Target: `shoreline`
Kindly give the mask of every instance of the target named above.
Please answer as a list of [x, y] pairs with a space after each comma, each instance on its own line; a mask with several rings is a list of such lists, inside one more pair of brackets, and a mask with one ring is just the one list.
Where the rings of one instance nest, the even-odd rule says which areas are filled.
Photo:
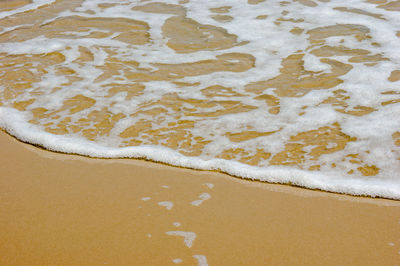
[[[257, 184], [264, 185], [277, 185], [284, 188], [289, 187], [309, 191], [326, 193], [339, 199], [343, 196], [347, 196], [356, 201], [364, 199], [380, 199], [389, 201], [400, 202], [400, 199], [388, 198], [378, 196], [374, 197], [369, 195], [357, 195], [320, 189], [318, 188], [309, 188], [305, 186], [298, 185], [290, 182], [286, 183], [263, 181], [259, 179], [236, 176], [225, 172], [221, 170], [212, 170], [193, 168], [171, 164], [165, 162], [144, 158], [114, 157], [110, 158], [104, 157], [95, 157], [86, 155], [82, 155], [78, 153], [70, 153], [47, 149], [45, 146], [24, 141], [21, 140], [4, 130], [0, 128], [1, 135], [6, 135], [10, 138], [24, 145], [33, 152], [37, 152], [41, 156], [49, 158], [54, 158], [54, 154], [58, 154], [62, 156], [70, 156], [70, 158], [65, 157], [61, 159], [88, 159], [89, 161], [94, 160], [95, 162], [108, 163], [128, 163], [136, 162], [140, 165], [149, 163], [149, 164], [182, 169], [199, 172], [205, 172], [223, 175], [226, 178], [233, 178], [238, 182], [242, 182], [248, 185], [254, 183], [257, 187]], [[290, 193], [294, 193], [294, 191], [290, 191]], [[281, 190], [278, 191], [285, 191], [285, 189]], [[39, 151], [45, 152], [43, 154]], [[50, 155], [46, 154], [50, 152]]]
[[[167, 166], [193, 170], [196, 171], [207, 171], [221, 173], [239, 179], [264, 183], [286, 185], [318, 191], [361, 197], [379, 198], [393, 200], [400, 200], [399, 188], [398, 184], [394, 184], [386, 180], [377, 180], [365, 178], [362, 180], [363, 184], [360, 187], [358, 178], [343, 177], [337, 178], [334, 174], [327, 175], [322, 172], [310, 171], [288, 167], [289, 168], [277, 168], [273, 165], [266, 168], [258, 167], [233, 161], [216, 159], [208, 160], [204, 160], [200, 158], [188, 157], [177, 152], [166, 149], [161, 149], [154, 152], [153, 147], [133, 147], [115, 148], [109, 147], [102, 152], [99, 151], [104, 147], [95, 143], [85, 140], [75, 143], [73, 139], [65, 138], [46, 132], [41, 132], [40, 137], [36, 138], [25, 134], [21, 134], [16, 127], [12, 126], [7, 129], [9, 130], [1, 129], [0, 130], [26, 144], [34, 146], [40, 149], [65, 155], [83, 156], [90, 159], [109, 160], [135, 160], [160, 164]], [[33, 129], [29, 127], [29, 123], [24, 122], [22, 118], [14, 114], [11, 118], [18, 121], [24, 126], [22, 132]], [[10, 123], [10, 119], [3, 121], [3, 128]]]
[[0, 263], [5, 265], [38, 264], [124, 264], [129, 263], [174, 265], [181, 260], [183, 265], [196, 263], [203, 258], [211, 265], [236, 265], [272, 263], [297, 264], [349, 264], [360, 263], [392, 265], [400, 260], [400, 201], [359, 197], [312, 190], [286, 185], [264, 183], [236, 178], [214, 171], [199, 171], [140, 160], [124, 159], [94, 159], [81, 156], [56, 153], [21, 142], [0, 130], [1, 155], [0, 174], [0, 208], [2, 212], [0, 220]]

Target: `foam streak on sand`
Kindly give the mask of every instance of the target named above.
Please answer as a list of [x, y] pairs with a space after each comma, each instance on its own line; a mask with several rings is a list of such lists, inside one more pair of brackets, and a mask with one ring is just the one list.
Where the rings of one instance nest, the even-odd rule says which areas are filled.
[[[36, 9], [44, 5], [47, 5], [52, 3], [56, 0], [33, 0], [30, 4], [29, 1], [25, 1], [29, 4], [27, 4], [12, 10], [8, 10], [4, 11], [0, 9], [0, 19], [13, 15], [24, 12]], [[24, 1], [20, 1], [23, 2], [24, 2]]]
[[198, 262], [198, 266], [208, 266], [208, 264], [206, 256], [202, 255], [193, 255], [193, 256]]
[[106, 158], [141, 158], [194, 169], [217, 170], [239, 177], [277, 183], [287, 183], [310, 188], [343, 193], [400, 199], [400, 97], [400, 56], [400, 14], [395, 4], [365, 0], [345, 1], [247, 1], [163, 1], [122, 1], [114, 2], [97, 0], [72, 2], [35, 0], [23, 2], [12, 8], [0, 6], [0, 55], [0, 127], [19, 139], [54, 151]]
[[158, 202], [158, 205], [164, 207], [168, 210], [171, 210], [172, 209], [174, 204], [172, 202], [168, 201], [164, 201], [162, 202]]
[[201, 199], [197, 200], [196, 200], [190, 203], [194, 206], [199, 206], [206, 200], [210, 199], [211, 197], [212, 196], [208, 193], [203, 193], [201, 194], [200, 194], [199, 198]]
[[196, 233], [192, 232], [178, 231], [169, 231], [165, 233], [168, 235], [180, 236], [184, 238], [184, 242], [187, 247], [190, 248], [191, 248], [196, 237]]

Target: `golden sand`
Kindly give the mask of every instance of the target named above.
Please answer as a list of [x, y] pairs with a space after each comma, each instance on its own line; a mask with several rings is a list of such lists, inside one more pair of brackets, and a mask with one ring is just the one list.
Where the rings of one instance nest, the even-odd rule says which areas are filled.
[[[181, 258], [183, 265], [196, 265], [197, 261], [194, 255], [205, 255], [209, 265], [265, 265], [269, 264], [346, 265], [393, 265], [400, 261], [400, 201], [347, 196], [292, 187], [240, 180], [220, 173], [182, 169], [138, 160], [92, 159], [79, 156], [52, 153], [18, 141], [4, 132], [0, 132], [0, 265], [174, 265], [173, 259]], [[183, 237], [165, 233], [172, 231], [194, 232], [196, 236], [189, 249]], [[208, 193], [211, 198], [199, 202], [201, 193]], [[173, 202], [170, 211], [161, 202]]]
[[[0, 130], [0, 265], [170, 265], [182, 260], [181, 265], [195, 265], [202, 255], [210, 265], [393, 265], [400, 262], [400, 201], [355, 197], [237, 179], [221, 173], [183, 169], [139, 160], [93, 159], [79, 156], [54, 153], [20, 142]], [[254, 99], [265, 102], [269, 114], [274, 116], [281, 113], [281, 99], [301, 97], [315, 90], [328, 90], [343, 82], [343, 77], [352, 70], [355, 63], [370, 67], [389, 59], [365, 49], [352, 49], [343, 45], [330, 46], [325, 39], [336, 36], [353, 36], [359, 41], [369, 41], [372, 47], [379, 47], [379, 43], [373, 41], [368, 28], [360, 25], [346, 24], [318, 27], [307, 31], [298, 24], [299, 20], [285, 18], [285, 12], [273, 22], [278, 25], [290, 22], [296, 25], [289, 31], [295, 35], [308, 33], [310, 44], [307, 50], [332, 68], [326, 73], [305, 70], [305, 51], [300, 51], [283, 58], [278, 75], [247, 84], [243, 93], [254, 95]], [[30, 123], [40, 125], [48, 132], [60, 135], [78, 133], [91, 140], [107, 136], [117, 122], [127, 116], [122, 113], [112, 113], [107, 107], [90, 111], [87, 116], [73, 122], [72, 115], [95, 106], [96, 100], [81, 94], [65, 99], [59, 109], [50, 110], [43, 107], [31, 107], [44, 92], [40, 87], [29, 91], [29, 99], [22, 101], [15, 100], [53, 68], [56, 75], [67, 79], [61, 86], [70, 86], [83, 79], [78, 72], [64, 65], [66, 58], [60, 51], [40, 54], [0, 55], [1, 73], [0, 84], [4, 89], [0, 96], [0, 103], [33, 114]], [[176, 93], [165, 94], [158, 101], [142, 104], [132, 116], [150, 116], [151, 120], [143, 118], [118, 135], [126, 140], [120, 146], [135, 146], [143, 144], [162, 144], [188, 156], [197, 156], [210, 141], [191, 133], [195, 123], [186, 117], [207, 118], [250, 111], [257, 108], [234, 98], [227, 100], [209, 100], [215, 97], [244, 97], [232, 88], [217, 84], [199, 89], [205, 100], [182, 97]], [[0, 30], [23, 25], [0, 35], [0, 43], [25, 41], [42, 35], [51, 38], [77, 38], [70, 32], [84, 33], [95, 27], [86, 37], [102, 39], [119, 32], [114, 39], [133, 45], [144, 45], [150, 42], [149, 25], [144, 21], [121, 18], [87, 18], [75, 15], [51, 20], [62, 11], [79, 7], [82, 0], [58, 1], [35, 10], [0, 19]], [[126, 92], [126, 101], [142, 95], [147, 81], [165, 81], [182, 88], [201, 85], [181, 80], [185, 77], [194, 77], [221, 71], [240, 73], [254, 68], [255, 58], [252, 54], [224, 52], [212, 59], [178, 64], [174, 63], [150, 62], [155, 69], [141, 67], [140, 62], [122, 60], [111, 47], [99, 47], [108, 56], [104, 64], [96, 67], [104, 73], [94, 81], [100, 83], [121, 73], [132, 82], [128, 85], [112, 82], [104, 84], [107, 99]], [[317, 160], [320, 156], [342, 150], [355, 138], [344, 133], [339, 122], [291, 135], [281, 152], [274, 154], [262, 149], [228, 148], [217, 157], [254, 165], [269, 159], [269, 165], [288, 165], [306, 168], [306, 159]], [[221, 51], [246, 44], [223, 28], [204, 24], [187, 17], [187, 11], [183, 6], [158, 3], [144, 4], [133, 9], [145, 12], [176, 15], [166, 20], [161, 29], [167, 46], [179, 55], [201, 51]], [[377, 110], [373, 106], [349, 106], [350, 97], [344, 89], [335, 89], [330, 96], [319, 103], [334, 106], [334, 111], [351, 116], [365, 116]], [[363, 161], [362, 154], [349, 153], [342, 159], [354, 166], [348, 173], [358, 172], [367, 177], [377, 175], [380, 169]], [[276, 133], [281, 130], [261, 132], [247, 126], [240, 132], [226, 132], [225, 136], [236, 143]], [[230, 5], [210, 9], [212, 19], [221, 23], [231, 21]], [[96, 58], [90, 49], [80, 45], [79, 56], [74, 62], [82, 67]], [[0, 1], [0, 11], [11, 10], [33, 2], [29, 0]], [[369, 0], [381, 9], [399, 11], [399, 1]], [[384, 19], [381, 15], [356, 8], [336, 7], [339, 11]], [[167, 109], [174, 111], [176, 118], [166, 126], [153, 118], [165, 114]], [[382, 106], [399, 103], [398, 93], [389, 88], [383, 93], [394, 97], [382, 102]], [[400, 81], [400, 70], [394, 70], [387, 76], [390, 82]], [[400, 131], [392, 134], [394, 145], [400, 146]], [[310, 0], [297, 0], [304, 6], [316, 6], [317, 2]], [[349, 56], [348, 64], [337, 61], [334, 56]], [[307, 170], [317, 170], [322, 166], [316, 162]], [[105, 3], [98, 6], [105, 9], [117, 4]], [[249, 4], [255, 5], [265, 0], [248, 0]], [[302, 116], [308, 107], [304, 105], [298, 116]], [[259, 15], [256, 19], [265, 20], [269, 15]], [[54, 86], [51, 93], [62, 89]], [[266, 86], [275, 90], [265, 92]], [[154, 129], [152, 123], [161, 125]], [[313, 147], [305, 154], [306, 147]]]

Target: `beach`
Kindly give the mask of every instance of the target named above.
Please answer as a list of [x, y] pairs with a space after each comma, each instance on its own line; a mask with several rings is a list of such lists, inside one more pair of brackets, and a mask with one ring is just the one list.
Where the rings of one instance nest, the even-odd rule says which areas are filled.
[[0, 265], [397, 265], [400, 261], [400, 56], [400, 0], [294, 0], [200, 1], [194, 0], [0, 0]]
[[[203, 255], [209, 265], [256, 265], [277, 264], [316, 265], [396, 265], [400, 259], [400, 202], [391, 200], [357, 197], [310, 190], [283, 185], [246, 181], [216, 172], [190, 170], [138, 160], [120, 159], [93, 159], [80, 156], [55, 153], [22, 143], [2, 131], [0, 137], [1, 154], [0, 173], [0, 265], [119, 265], [123, 264], [140, 265], [175, 265], [173, 260], [182, 259], [181, 265], [196, 265], [201, 257], [192, 256]], [[191, 243], [178, 234], [165, 232], [195, 232]], [[210, 197], [199, 203], [202, 193], [207, 193]], [[159, 202], [171, 202], [173, 206], [165, 204]]]
[[198, 170], [215, 170], [239, 177], [273, 183], [283, 183], [332, 192], [400, 200], [400, 120], [396, 119], [400, 113], [399, 71], [400, 61], [398, 56], [400, 23], [397, 4], [386, 1], [276, 1], [242, 1], [227, 0], [223, 4], [210, 1], [145, 1], [127, 0], [112, 3], [104, 0], [85, 1], [45, 0], [19, 1], [4, 1], [0, 6], [0, 128], [22, 141], [43, 147], [49, 150], [98, 158], [137, 158]]

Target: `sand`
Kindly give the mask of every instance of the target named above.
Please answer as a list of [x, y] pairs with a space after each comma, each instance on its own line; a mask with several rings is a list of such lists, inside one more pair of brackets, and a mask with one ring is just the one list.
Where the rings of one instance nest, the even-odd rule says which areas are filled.
[[[400, 201], [349, 196], [310, 190], [283, 185], [261, 183], [241, 180], [221, 173], [184, 169], [138, 160], [92, 159], [79, 156], [54, 153], [18, 141], [1, 130], [0, 142], [0, 265], [174, 265], [174, 259], [182, 265], [196, 265], [199, 258], [194, 255], [204, 255], [209, 265], [323, 264], [328, 265], [393, 265], [400, 262]], [[186, 242], [182, 232], [192, 232]]]

